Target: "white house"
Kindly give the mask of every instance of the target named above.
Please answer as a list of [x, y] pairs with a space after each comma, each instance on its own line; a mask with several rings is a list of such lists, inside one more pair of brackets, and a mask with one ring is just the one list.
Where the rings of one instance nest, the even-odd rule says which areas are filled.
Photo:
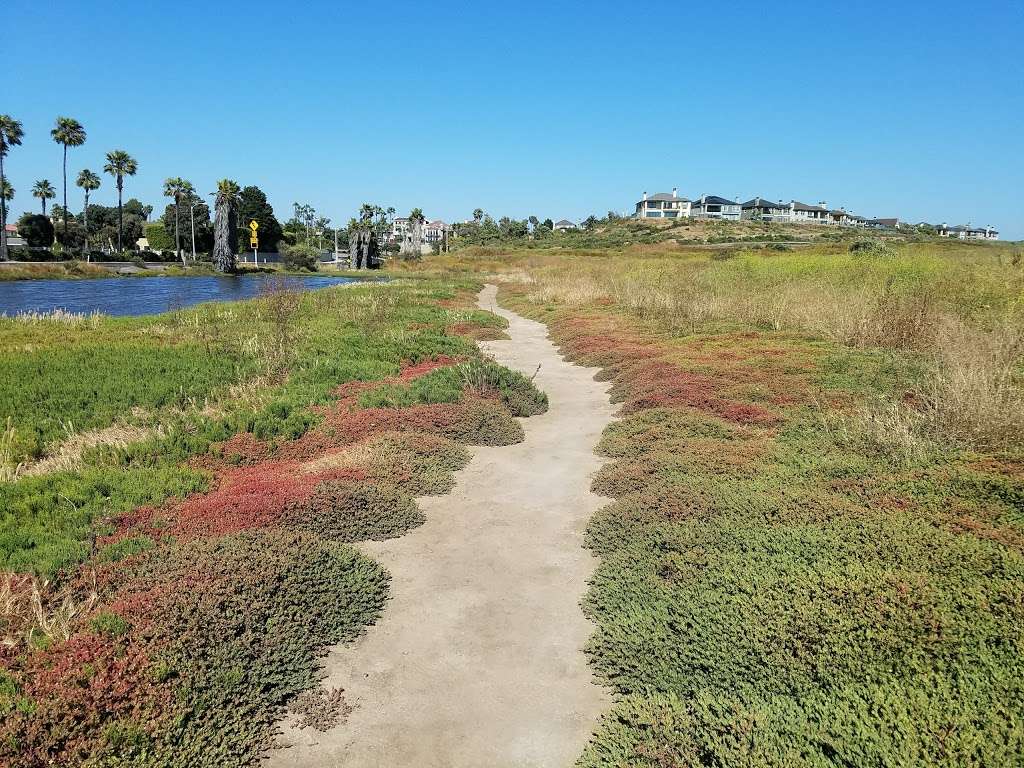
[[447, 223], [441, 220], [434, 220], [424, 225], [423, 232], [423, 238], [425, 242], [429, 243], [442, 242], [451, 228]]
[[563, 231], [574, 230], [578, 229], [578, 225], [568, 220], [563, 219], [553, 224], [553, 231]]
[[639, 218], [680, 218], [690, 216], [691, 203], [688, 199], [679, 197], [677, 188], [673, 188], [671, 193], [657, 193], [649, 197], [647, 191], [643, 193], [641, 200], [637, 202], [634, 217]]
[[764, 198], [758, 197], [741, 204], [741, 219], [748, 220], [785, 223], [790, 221], [790, 206], [782, 201], [774, 202]]
[[999, 240], [999, 232], [991, 227], [978, 228], [967, 225], [948, 227], [944, 224], [938, 228], [938, 234], [943, 237], [952, 238], [957, 238], [963, 240]]
[[691, 206], [691, 211], [690, 215], [694, 218], [736, 220], [741, 220], [742, 208], [739, 202], [715, 196], [702, 195], [699, 200], [694, 201]]
[[863, 225], [863, 218], [856, 216], [842, 208], [830, 211], [831, 224], [839, 226], [854, 227]]
[[832, 220], [830, 210], [826, 207], [824, 202], [814, 205], [805, 204], [797, 201], [791, 201], [790, 206], [790, 218], [791, 222], [796, 223], [826, 225], [830, 224]]
[[391, 243], [398, 242], [403, 242], [406, 234], [409, 228], [410, 220], [408, 217], [397, 217], [393, 220], [392, 229], [388, 239]]

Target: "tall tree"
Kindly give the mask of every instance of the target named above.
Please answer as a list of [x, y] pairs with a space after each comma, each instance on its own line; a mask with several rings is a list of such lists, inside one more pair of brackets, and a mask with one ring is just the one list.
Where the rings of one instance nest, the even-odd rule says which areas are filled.
[[407, 243], [403, 244], [403, 251], [407, 258], [420, 259], [422, 252], [422, 225], [425, 219], [422, 209], [417, 207], [412, 210], [409, 215], [409, 231]]
[[76, 185], [84, 190], [84, 204], [83, 213], [86, 260], [89, 261], [91, 257], [89, 246], [88, 212], [90, 192], [94, 191], [100, 188], [101, 184], [101, 180], [99, 176], [90, 170], [84, 168], [79, 174], [76, 181]]
[[115, 150], [107, 153], [104, 171], [115, 178], [118, 192], [118, 252], [123, 253], [123, 204], [122, 200], [124, 176], [134, 176], [138, 169], [137, 161], [126, 152], [122, 150]]
[[52, 199], [56, 196], [56, 191], [48, 180], [44, 179], [35, 182], [32, 189], [32, 196], [41, 200], [42, 208], [42, 215], [46, 215], [47, 200]]
[[283, 231], [281, 225], [276, 218], [272, 207], [267, 200], [265, 193], [258, 186], [246, 186], [240, 191], [238, 219], [243, 234], [247, 232], [248, 222], [254, 220], [259, 224], [258, 235], [261, 249], [267, 252], [274, 252], [283, 236]]
[[[0, 187], [4, 187], [5, 179], [3, 161], [11, 147], [21, 145], [23, 134], [22, 124], [7, 114], [0, 114]], [[6, 229], [7, 201], [0, 195], [0, 260], [6, 261], [8, 257], [7, 235]], [[13, 186], [11, 192], [13, 196]]]
[[189, 182], [179, 177], [165, 179], [163, 195], [174, 199], [174, 233], [176, 254], [182, 261], [184, 267], [188, 265], [181, 248], [180, 233], [180, 218], [179, 209], [182, 198], [191, 198], [194, 194], [194, 186]]
[[68, 147], [77, 147], [83, 145], [86, 140], [86, 132], [84, 128], [77, 120], [67, 117], [57, 117], [55, 126], [51, 131], [51, 136], [55, 142], [63, 146], [63, 239], [67, 243], [67, 153]]
[[214, 268], [221, 273], [231, 273], [235, 271], [238, 238], [237, 221], [237, 214], [240, 189], [238, 184], [232, 180], [223, 179], [218, 182], [215, 203], [214, 246], [212, 257]]
[[0, 198], [5, 206], [14, 198], [15, 190], [13, 186], [5, 179], [0, 182]]

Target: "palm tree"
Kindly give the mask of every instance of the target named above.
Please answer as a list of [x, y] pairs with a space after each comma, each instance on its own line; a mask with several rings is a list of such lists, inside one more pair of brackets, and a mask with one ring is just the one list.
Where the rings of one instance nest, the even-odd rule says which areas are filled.
[[414, 259], [420, 258], [422, 245], [422, 225], [425, 219], [422, 209], [418, 208], [413, 208], [409, 215], [410, 226], [409, 233], [410, 238], [409, 243], [406, 249], [406, 255]]
[[6, 210], [6, 207], [14, 197], [15, 193], [15, 188], [5, 179], [0, 180], [0, 203]]
[[40, 199], [42, 204], [42, 215], [46, 215], [47, 200], [56, 197], [56, 191], [48, 180], [44, 179], [35, 182], [32, 191], [32, 195]]
[[[0, 114], [0, 187], [4, 187], [6, 179], [4, 175], [3, 160], [12, 146], [21, 145], [23, 134], [22, 124], [7, 114]], [[0, 196], [0, 260], [6, 261], [8, 257], [7, 237], [6, 230], [7, 200]], [[13, 188], [7, 185], [11, 192], [13, 197]]]
[[175, 215], [175, 235], [176, 255], [183, 261], [183, 266], [187, 266], [181, 247], [180, 242], [179, 210], [181, 199], [190, 197], [194, 192], [194, 186], [189, 182], [179, 177], [165, 179], [163, 194], [174, 199]]
[[480, 208], [475, 208], [472, 214], [473, 220], [478, 223], [481, 221], [484, 215], [484, 211]]
[[122, 202], [123, 192], [123, 179], [125, 175], [132, 176], [138, 171], [138, 165], [136, 160], [122, 150], [114, 150], [106, 154], [107, 162], [104, 167], [105, 172], [115, 177], [118, 194], [118, 253], [123, 252], [123, 206]]
[[84, 190], [84, 207], [83, 211], [84, 223], [84, 241], [87, 261], [89, 261], [91, 256], [89, 247], [88, 234], [88, 209], [90, 192], [98, 189], [101, 184], [101, 180], [99, 176], [90, 170], [84, 168], [79, 174], [75, 184]]
[[237, 216], [240, 188], [233, 180], [223, 179], [218, 182], [215, 201], [214, 246], [212, 257], [215, 270], [224, 273], [231, 273], [235, 271], [235, 261], [238, 243]]
[[77, 120], [67, 117], [57, 117], [55, 126], [51, 131], [51, 136], [56, 143], [63, 145], [63, 241], [67, 244], [67, 151], [69, 146], [75, 147], [83, 145], [86, 140], [86, 132], [84, 128]]

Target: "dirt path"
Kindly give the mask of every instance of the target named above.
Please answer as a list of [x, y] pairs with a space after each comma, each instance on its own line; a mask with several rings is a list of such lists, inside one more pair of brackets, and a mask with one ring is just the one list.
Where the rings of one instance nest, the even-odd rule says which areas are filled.
[[392, 572], [392, 596], [380, 621], [357, 643], [334, 648], [326, 661], [326, 687], [343, 687], [348, 703], [356, 707], [346, 722], [327, 732], [287, 729], [281, 741], [292, 746], [272, 753], [268, 766], [384, 766], [388, 768], [536, 766], [570, 766], [583, 748], [608, 697], [594, 682], [581, 649], [593, 628], [578, 606], [596, 561], [580, 544], [585, 522], [602, 501], [589, 492], [590, 479], [601, 463], [592, 450], [612, 414], [605, 385], [593, 381], [594, 371], [564, 362], [547, 338], [546, 327], [496, 307], [494, 285], [481, 292], [479, 304], [509, 319], [511, 341], [486, 342], [483, 347], [501, 363], [530, 375], [541, 365], [536, 382], [550, 397], [549, 413], [524, 420], [525, 442], [509, 447], [474, 449], [471, 464], [459, 474], [457, 487], [447, 496], [419, 499], [428, 522], [398, 539], [359, 546]]

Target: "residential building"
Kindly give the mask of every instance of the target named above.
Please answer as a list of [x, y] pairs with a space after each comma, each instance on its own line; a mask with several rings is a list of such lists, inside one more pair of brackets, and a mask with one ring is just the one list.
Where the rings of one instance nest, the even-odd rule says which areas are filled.
[[938, 234], [943, 237], [952, 238], [957, 238], [963, 240], [999, 240], [999, 232], [991, 227], [980, 228], [969, 225], [964, 225], [949, 227], [944, 224], [938, 228]]
[[875, 229], [899, 229], [904, 225], [896, 218], [876, 218], [867, 220], [866, 225], [867, 227]]
[[825, 201], [815, 205], [806, 204], [796, 201], [791, 201], [790, 206], [790, 219], [792, 223], [827, 225], [832, 223], [831, 212], [826, 206]]
[[688, 199], [678, 197], [678, 188], [673, 188], [671, 193], [657, 193], [649, 197], [647, 191], [643, 193], [641, 200], [635, 204], [636, 208], [634, 216], [638, 218], [682, 218], [690, 215], [691, 203]]
[[564, 219], [554, 223], [553, 228], [554, 231], [561, 231], [574, 230], [578, 229], [578, 225], [568, 220]]
[[862, 226], [863, 219], [841, 208], [830, 212], [830, 220], [833, 225], [849, 227]]
[[408, 217], [397, 217], [393, 220], [391, 233], [388, 237], [388, 242], [393, 243], [402, 243], [409, 228], [410, 220]]
[[736, 220], [741, 220], [742, 208], [739, 202], [726, 199], [722, 197], [702, 195], [699, 200], [693, 201], [690, 210], [690, 215], [694, 218]]
[[449, 231], [450, 227], [447, 223], [441, 220], [435, 220], [424, 225], [423, 232], [423, 238], [425, 242], [430, 243], [443, 242], [446, 238]]
[[776, 202], [758, 197], [741, 204], [741, 219], [758, 221], [784, 223], [790, 221], [790, 212], [789, 205], [780, 200]]

